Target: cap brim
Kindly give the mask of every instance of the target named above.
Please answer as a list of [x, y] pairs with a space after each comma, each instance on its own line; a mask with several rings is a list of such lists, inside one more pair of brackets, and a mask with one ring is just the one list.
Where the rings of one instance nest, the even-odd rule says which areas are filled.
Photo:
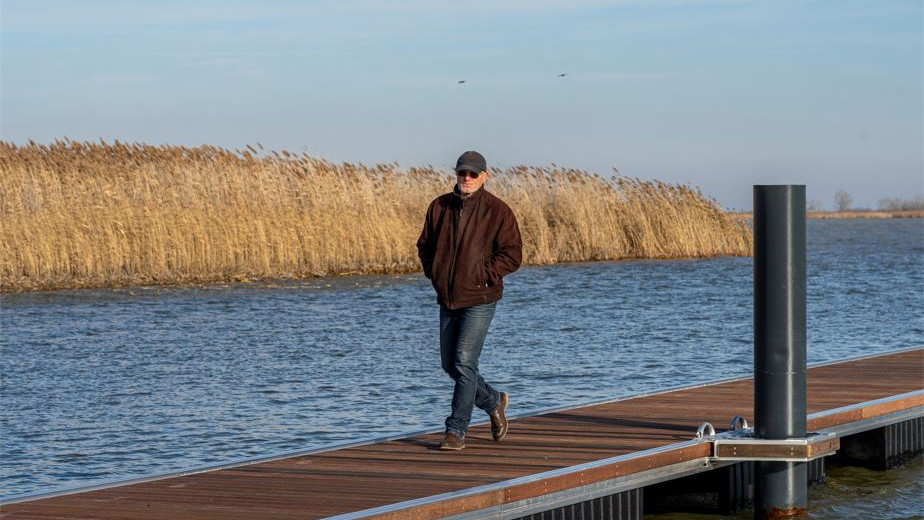
[[458, 173], [464, 172], [466, 171], [476, 173], [480, 173], [484, 170], [476, 166], [468, 165], [461, 165], [454, 170]]

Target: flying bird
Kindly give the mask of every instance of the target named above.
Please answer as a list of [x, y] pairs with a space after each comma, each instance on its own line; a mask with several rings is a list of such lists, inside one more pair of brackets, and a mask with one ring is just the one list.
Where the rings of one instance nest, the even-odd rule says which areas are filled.
[[461, 84], [467, 83], [466, 82], [466, 80], [460, 80], [456, 83]]
[[563, 77], [567, 76], [567, 73], [560, 73], [556, 76], [559, 77]]

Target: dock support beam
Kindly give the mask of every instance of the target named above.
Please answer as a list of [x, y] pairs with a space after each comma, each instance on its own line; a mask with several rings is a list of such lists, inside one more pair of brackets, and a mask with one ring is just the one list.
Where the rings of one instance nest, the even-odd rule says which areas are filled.
[[[805, 438], [806, 434], [806, 258], [805, 185], [775, 185], [771, 186], [754, 186], [753, 197], [754, 253], [754, 379], [755, 437], [763, 439]], [[804, 462], [774, 462], [760, 461], [756, 467], [754, 512], [757, 520], [797, 517], [805, 513], [807, 505], [807, 468]]]

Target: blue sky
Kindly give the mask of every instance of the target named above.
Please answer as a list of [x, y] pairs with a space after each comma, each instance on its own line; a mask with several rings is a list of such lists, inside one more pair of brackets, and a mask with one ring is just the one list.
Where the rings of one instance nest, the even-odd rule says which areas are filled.
[[911, 1], [585, 0], [492, 1], [346, 0], [325, 2], [255, 1], [2, 0], [0, 7], [0, 135], [5, 141], [114, 140], [190, 145], [211, 144], [232, 148], [258, 143], [269, 149], [304, 152], [333, 161], [450, 167], [462, 150], [479, 149], [493, 166], [554, 164], [608, 174], [614, 166], [625, 175], [696, 185], [727, 208], [750, 209], [752, 184], [806, 183], [808, 196], [831, 208], [836, 190], [847, 189], [858, 206], [875, 206], [882, 197], [910, 198], [924, 191], [924, 109], [922, 102], [922, 1]]

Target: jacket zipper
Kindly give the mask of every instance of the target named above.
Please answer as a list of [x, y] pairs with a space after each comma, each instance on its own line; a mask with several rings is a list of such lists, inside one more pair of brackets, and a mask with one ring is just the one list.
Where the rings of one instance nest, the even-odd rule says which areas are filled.
[[448, 287], [449, 308], [454, 309], [453, 297], [454, 283], [454, 272], [457, 256], [459, 242], [461, 241], [460, 232], [461, 234], [460, 226], [465, 203], [465, 199], [461, 199], [459, 209], [457, 215], [455, 216], [453, 225], [454, 231], [452, 256], [452, 260], [450, 264]]

